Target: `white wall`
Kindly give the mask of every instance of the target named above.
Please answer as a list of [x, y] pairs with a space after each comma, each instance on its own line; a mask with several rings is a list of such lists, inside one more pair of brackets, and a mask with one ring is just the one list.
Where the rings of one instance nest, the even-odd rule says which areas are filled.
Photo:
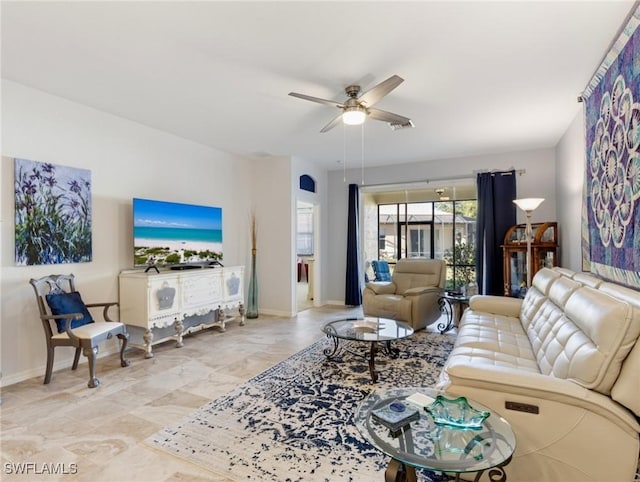
[[584, 119], [582, 109], [578, 107], [576, 116], [556, 147], [556, 186], [560, 252], [560, 265], [578, 272], [582, 270], [581, 238], [582, 194], [586, 166], [585, 159]]
[[[1, 365], [5, 385], [33, 376], [43, 376], [45, 363], [45, 343], [29, 279], [59, 272], [75, 274], [84, 298], [88, 301], [118, 300], [117, 281], [119, 271], [133, 266], [132, 241], [131, 198], [138, 197], [223, 207], [223, 250], [225, 265], [243, 264], [249, 267], [250, 245], [247, 222], [252, 205], [250, 184], [253, 174], [251, 162], [153, 129], [2, 79], [2, 156], [1, 173], [1, 250]], [[13, 179], [13, 156], [88, 169], [92, 171], [93, 215], [93, 261], [89, 263], [40, 266], [14, 266]], [[57, 348], [55, 368], [71, 365], [72, 349]], [[261, 205], [268, 211], [270, 205], [266, 202]], [[129, 355], [135, 358], [137, 350]]]
[[[294, 220], [295, 216], [295, 202], [292, 197], [292, 184], [291, 159], [283, 157], [266, 157], [252, 162], [252, 182], [250, 190], [242, 189], [242, 192], [252, 195], [253, 203], [252, 208], [257, 220], [257, 268], [259, 309], [260, 313], [287, 316], [295, 314], [295, 299], [291, 287], [294, 258], [291, 253], [295, 244]], [[241, 223], [249, 233], [249, 220]]]
[[[532, 215], [532, 222], [556, 220], [555, 165], [555, 149], [536, 150], [494, 155], [486, 155], [391, 166], [365, 168], [365, 183], [368, 185], [409, 182], [467, 175], [474, 177], [472, 173], [478, 170], [491, 169], [506, 170], [512, 168], [525, 170], [525, 174], [517, 177], [517, 197], [542, 197], [546, 200]], [[330, 171], [329, 176], [329, 189], [327, 199], [327, 206], [330, 213], [327, 228], [331, 235], [328, 241], [328, 249], [331, 259], [325, 272], [323, 288], [329, 303], [344, 303], [346, 259], [347, 217], [348, 183], [361, 183], [361, 169], [347, 170], [345, 183], [343, 171]], [[524, 223], [525, 218], [523, 213], [518, 213], [518, 222]]]

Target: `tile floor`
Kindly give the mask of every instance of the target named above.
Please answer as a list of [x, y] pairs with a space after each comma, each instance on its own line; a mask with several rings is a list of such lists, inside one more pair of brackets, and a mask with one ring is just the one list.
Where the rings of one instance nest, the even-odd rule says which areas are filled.
[[297, 309], [298, 313], [305, 310], [310, 309], [313, 305], [313, 300], [308, 299], [308, 283], [304, 280], [297, 283], [296, 288], [297, 286]]
[[[144, 359], [144, 351], [134, 348], [128, 350], [131, 367], [121, 369], [117, 353], [98, 360], [97, 374], [102, 384], [96, 389], [87, 389], [88, 370], [84, 363], [77, 370], [65, 369], [54, 373], [51, 385], [42, 385], [42, 376], [3, 388], [0, 395], [1, 453], [0, 481], [58, 480], [138, 482], [219, 481], [232, 480], [146, 446], [143, 441], [161, 428], [174, 423], [202, 405], [230, 391], [236, 386], [324, 336], [320, 329], [326, 322], [343, 316], [361, 314], [361, 310], [327, 306], [305, 310], [292, 319], [262, 316], [241, 326], [230, 321], [224, 334], [216, 327], [186, 336], [184, 347], [177, 350], [173, 341], [154, 346], [154, 359]], [[48, 471], [64, 471], [68, 474], [48, 475]]]

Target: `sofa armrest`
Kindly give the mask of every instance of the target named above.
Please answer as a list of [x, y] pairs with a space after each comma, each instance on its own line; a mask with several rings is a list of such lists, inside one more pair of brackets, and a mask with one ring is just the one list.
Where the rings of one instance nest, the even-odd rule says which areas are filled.
[[508, 316], [519, 318], [520, 313], [523, 300], [518, 298], [507, 297], [488, 295], [475, 295], [470, 298], [469, 305], [470, 309], [474, 311], [487, 312], [493, 314]]
[[441, 288], [434, 286], [430, 286], [426, 287], [416, 287], [407, 289], [403, 294], [405, 296], [413, 296], [431, 293], [438, 294], [442, 293], [443, 290]]
[[391, 282], [370, 282], [366, 284], [366, 288], [372, 290], [376, 295], [385, 294], [396, 294], [396, 287], [395, 283]]
[[640, 432], [640, 426], [632, 413], [610, 399], [610, 398], [592, 390], [587, 389], [570, 381], [545, 375], [512, 368], [492, 365], [473, 366], [461, 360], [457, 362], [454, 360], [445, 368], [455, 393], [455, 386], [465, 386], [477, 388], [503, 393], [506, 400], [511, 395], [518, 395], [528, 397], [534, 401], [546, 400], [582, 408], [598, 414], [615, 423], [627, 431], [634, 433]]

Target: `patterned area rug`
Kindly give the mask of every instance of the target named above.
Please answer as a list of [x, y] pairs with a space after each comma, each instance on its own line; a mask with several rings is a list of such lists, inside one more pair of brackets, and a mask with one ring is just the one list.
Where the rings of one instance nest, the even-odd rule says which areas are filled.
[[[394, 342], [393, 346], [400, 349], [400, 357], [394, 360], [380, 354], [375, 361], [380, 376], [375, 386], [371, 383], [367, 362], [351, 353], [341, 352], [336, 359], [328, 360], [322, 351], [332, 346], [327, 338], [317, 342], [241, 385], [225, 396], [209, 403], [174, 426], [166, 428], [147, 439], [146, 443], [234, 480], [289, 481], [358, 481], [381, 480], [389, 459], [365, 442], [353, 423], [353, 414], [358, 404], [374, 389], [407, 386], [429, 386], [435, 383], [454, 342], [454, 335], [443, 335], [422, 331], [407, 339]], [[424, 471], [418, 474], [421, 481], [445, 481], [440, 475]], [[355, 343], [348, 345], [350, 349], [359, 351], [369, 345]]]

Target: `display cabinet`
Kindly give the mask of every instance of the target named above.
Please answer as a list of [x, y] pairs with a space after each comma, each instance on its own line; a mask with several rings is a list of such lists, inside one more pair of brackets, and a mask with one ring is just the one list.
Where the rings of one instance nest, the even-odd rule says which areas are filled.
[[558, 234], [556, 222], [531, 223], [532, 234], [531, 245], [531, 261], [527, 267], [527, 247], [526, 224], [518, 224], [511, 227], [507, 230], [503, 246], [504, 296], [522, 297], [526, 293], [527, 269], [531, 270], [532, 278], [540, 268], [557, 266], [558, 260]]

